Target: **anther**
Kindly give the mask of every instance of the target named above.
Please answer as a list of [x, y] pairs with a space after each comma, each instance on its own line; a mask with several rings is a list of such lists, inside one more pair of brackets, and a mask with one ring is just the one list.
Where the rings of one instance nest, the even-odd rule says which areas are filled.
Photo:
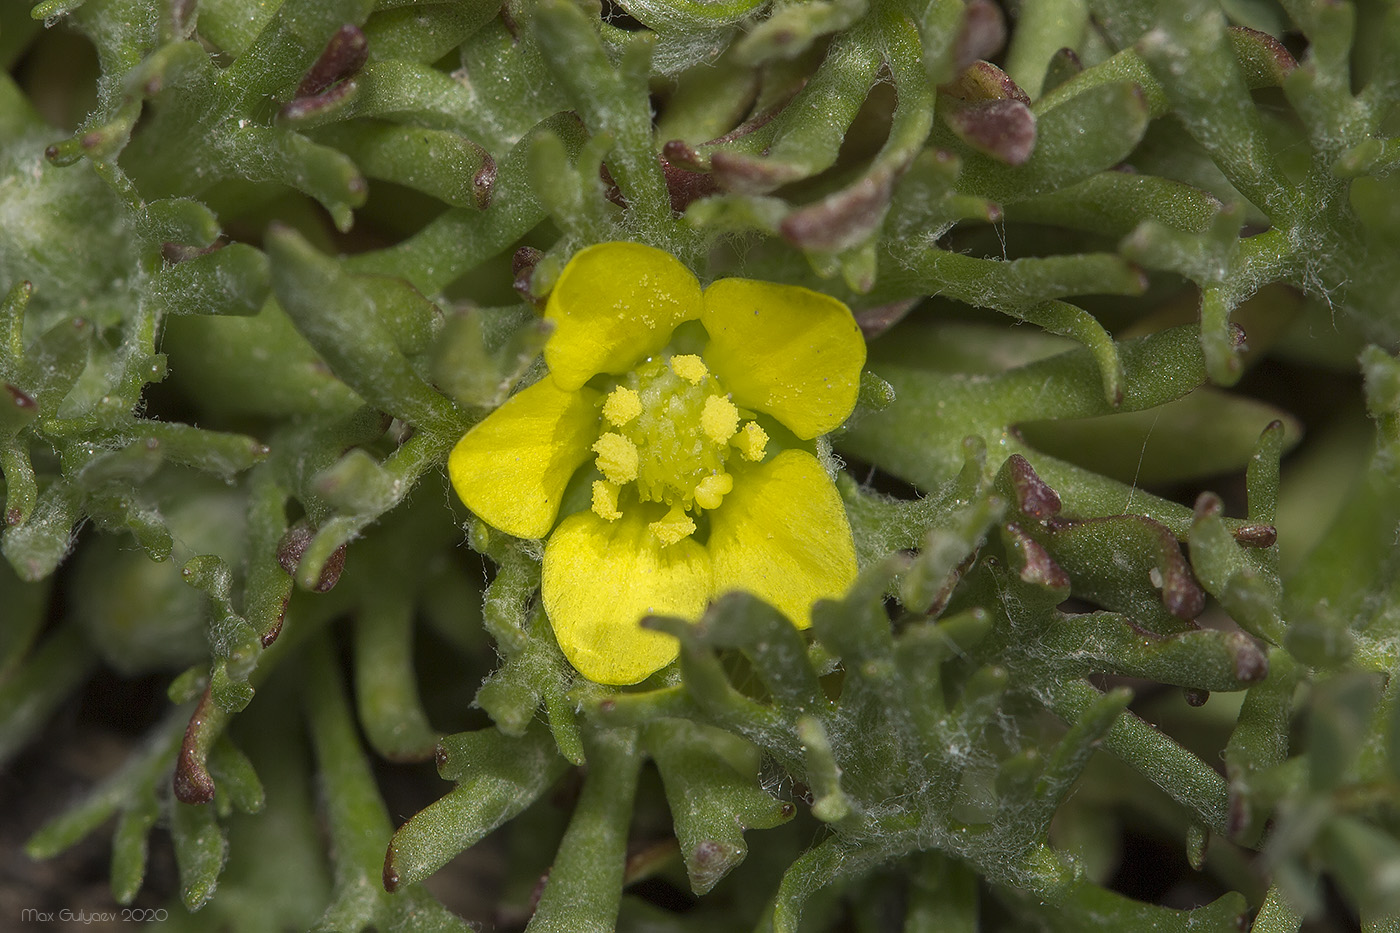
[[670, 357], [670, 366], [675, 375], [693, 385], [699, 385], [709, 373], [700, 356], [691, 354], [683, 354]]
[[617, 507], [620, 488], [615, 484], [600, 480], [595, 480], [592, 485], [592, 510], [601, 517], [611, 522], [620, 518], [621, 514]]
[[636, 444], [619, 434], [610, 432], [601, 435], [591, 448], [598, 456], [595, 462], [597, 467], [612, 484], [620, 485], [637, 480], [639, 464], [639, 455]]
[[731, 475], [726, 473], [718, 473], [704, 477], [695, 487], [693, 493], [695, 503], [702, 509], [711, 510], [718, 508], [724, 496], [733, 490], [733, 479]]
[[695, 532], [696, 526], [679, 504], [675, 504], [662, 520], [650, 523], [647, 528], [663, 545], [670, 546], [689, 536]]
[[702, 429], [706, 436], [717, 444], [725, 444], [738, 430], [739, 413], [732, 402], [722, 396], [709, 396], [705, 401], [700, 420]]
[[733, 439], [729, 442], [738, 449], [745, 459], [756, 462], [762, 459], [765, 453], [768, 436], [765, 430], [755, 422], [747, 422]]
[[625, 386], [618, 386], [612, 390], [605, 401], [602, 409], [605, 419], [614, 426], [621, 427], [629, 423], [642, 413], [642, 404], [639, 394], [634, 390]]

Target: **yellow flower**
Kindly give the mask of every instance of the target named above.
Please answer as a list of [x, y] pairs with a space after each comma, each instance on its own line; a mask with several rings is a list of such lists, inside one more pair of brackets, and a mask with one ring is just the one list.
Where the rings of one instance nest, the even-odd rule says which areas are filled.
[[[655, 613], [697, 619], [714, 595], [737, 589], [754, 593], [806, 628], [814, 600], [843, 593], [857, 573], [851, 531], [832, 480], [805, 443], [841, 425], [855, 404], [865, 344], [848, 308], [833, 298], [797, 287], [734, 278], [717, 281], [703, 290], [693, 274], [668, 253], [635, 243], [615, 242], [584, 249], [565, 266], [544, 312], [555, 328], [543, 351], [550, 374], [512, 397], [464, 436], [449, 457], [450, 479], [465, 504], [489, 525], [521, 538], [545, 538], [541, 597], [561, 648], [574, 667], [595, 682], [636, 683], [672, 661], [679, 651], [675, 638], [639, 627], [640, 618]], [[557, 520], [567, 487], [590, 458], [597, 472], [591, 488], [591, 505]]]

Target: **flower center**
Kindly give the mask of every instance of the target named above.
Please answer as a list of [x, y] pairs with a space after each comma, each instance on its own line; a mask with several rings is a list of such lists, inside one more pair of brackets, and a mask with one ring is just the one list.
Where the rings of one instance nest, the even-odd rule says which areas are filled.
[[634, 485], [639, 501], [660, 503], [671, 507], [663, 519], [649, 524], [650, 531], [665, 545], [674, 544], [695, 532], [694, 514], [717, 507], [733, 487], [733, 478], [724, 468], [733, 451], [754, 462], [763, 458], [769, 436], [753, 421], [742, 422], [741, 413], [698, 355], [685, 354], [647, 360], [626, 375], [605, 399], [602, 412], [605, 430], [593, 446], [597, 466], [606, 479], [593, 482], [593, 512], [612, 522], [621, 516], [617, 500], [624, 486]]

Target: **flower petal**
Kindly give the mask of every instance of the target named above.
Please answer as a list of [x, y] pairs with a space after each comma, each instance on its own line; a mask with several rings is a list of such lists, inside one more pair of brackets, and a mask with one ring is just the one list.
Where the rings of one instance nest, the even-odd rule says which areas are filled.
[[604, 684], [635, 684], [672, 661], [679, 651], [675, 638], [640, 627], [642, 617], [653, 614], [698, 619], [711, 596], [711, 567], [705, 549], [689, 537], [664, 548], [648, 530], [649, 510], [634, 506], [612, 523], [589, 511], [576, 513], [566, 518], [548, 539], [543, 560], [542, 598], [559, 644], [572, 666], [589, 679]]
[[837, 299], [800, 287], [735, 278], [717, 280], [705, 291], [702, 321], [711, 339], [703, 357], [739, 406], [768, 412], [800, 438], [809, 439], [832, 430], [848, 417], [855, 404], [866, 353], [865, 341], [849, 309]]
[[469, 431], [455, 446], [448, 461], [450, 479], [461, 500], [486, 523], [518, 538], [542, 538], [555, 522], [564, 490], [575, 471], [591, 456], [590, 445], [598, 434], [601, 394], [589, 388], [565, 393], [547, 377], [516, 394]]
[[819, 462], [808, 452], [789, 449], [769, 461], [736, 474], [734, 488], [711, 515], [711, 535], [708, 543], [717, 594], [733, 589], [748, 591], [777, 607], [801, 629], [810, 625], [810, 607], [817, 598], [841, 596], [855, 579], [857, 570], [851, 531], [837, 489]]
[[576, 254], [563, 270], [548, 300], [545, 317], [556, 326], [543, 351], [552, 375], [562, 389], [575, 389], [600, 372], [621, 374], [648, 355], [664, 347], [678, 324], [699, 317], [703, 299], [698, 280], [682, 263], [664, 251], [632, 242], [611, 242], [589, 247]]

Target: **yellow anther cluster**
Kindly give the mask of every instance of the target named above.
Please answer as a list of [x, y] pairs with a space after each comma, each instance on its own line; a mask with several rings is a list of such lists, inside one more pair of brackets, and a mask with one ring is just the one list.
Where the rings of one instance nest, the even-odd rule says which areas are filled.
[[603, 406], [603, 416], [611, 424], [618, 427], [625, 426], [641, 414], [642, 410], [642, 404], [639, 394], [634, 390], [625, 386], [617, 386], [607, 397]]
[[744, 425], [741, 431], [731, 439], [730, 443], [737, 448], [745, 459], [756, 462], [762, 459], [765, 455], [768, 436], [765, 430], [755, 422], [750, 421]]
[[732, 476], [727, 473], [717, 473], [703, 478], [696, 486], [693, 493], [695, 503], [704, 509], [713, 509], [718, 508], [724, 496], [731, 492], [734, 484]]
[[687, 354], [670, 357], [670, 367], [675, 374], [692, 385], [699, 385], [708, 374], [708, 370], [703, 361], [698, 355]]
[[696, 532], [695, 517], [702, 511], [720, 508], [725, 496], [733, 490], [735, 481], [725, 464], [736, 453], [750, 461], [762, 460], [769, 436], [755, 422], [743, 422], [742, 413], [696, 354], [679, 354], [643, 361], [606, 395], [602, 408], [602, 432], [593, 446], [596, 466], [604, 477], [592, 485], [592, 511], [609, 522], [620, 519], [625, 509], [655, 502], [668, 508], [664, 518], [648, 524], [649, 531], [664, 545], [672, 545]]
[[635, 443], [622, 435], [610, 432], [601, 435], [591, 449], [598, 454], [596, 462], [598, 468], [610, 482], [619, 486], [637, 480], [639, 468], [639, 452]]
[[706, 398], [700, 419], [701, 428], [706, 437], [716, 444], [725, 445], [738, 430], [739, 414], [735, 405], [725, 397], [714, 395]]
[[696, 525], [680, 506], [676, 503], [662, 520], [650, 523], [647, 528], [653, 535], [665, 545], [672, 545], [693, 534], [696, 529]]
[[617, 507], [620, 489], [618, 485], [597, 479], [592, 485], [592, 510], [601, 517], [609, 521], [615, 521], [622, 516]]

